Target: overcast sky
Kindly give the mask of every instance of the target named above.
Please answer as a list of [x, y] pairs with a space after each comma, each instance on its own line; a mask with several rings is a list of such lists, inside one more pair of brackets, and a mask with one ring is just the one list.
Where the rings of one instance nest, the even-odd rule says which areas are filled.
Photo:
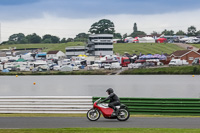
[[55, 35], [61, 38], [65, 37], [66, 38], [70, 37], [74, 38], [77, 34], [83, 32], [87, 33], [91, 25], [101, 19], [109, 19], [114, 22], [116, 32], [122, 33], [122, 35], [126, 33], [131, 34], [133, 27], [133, 23], [137, 22], [138, 30], [144, 31], [149, 34], [154, 31], [161, 32], [165, 29], [177, 31], [181, 29], [186, 32], [189, 26], [194, 25], [200, 31], [200, 0], [0, 0], [0, 15], [1, 31], [2, 41], [6, 41], [11, 34], [18, 33], [24, 33], [25, 35], [29, 34], [36, 33], [42, 36], [46, 34], [50, 34]]

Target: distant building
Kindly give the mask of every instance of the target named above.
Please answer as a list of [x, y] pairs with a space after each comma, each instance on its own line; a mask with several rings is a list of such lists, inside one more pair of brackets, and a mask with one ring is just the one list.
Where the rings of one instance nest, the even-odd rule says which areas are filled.
[[86, 55], [86, 51], [85, 46], [76, 46], [74, 47], [67, 47], [66, 50], [66, 54], [67, 58], [71, 58], [73, 56], [77, 56], [81, 54], [82, 55]]
[[48, 59], [52, 59], [50, 58], [55, 59], [59, 59], [67, 57], [65, 55], [62, 51], [49, 51], [48, 53], [47, 51], [46, 58]]
[[175, 59], [188, 60], [186, 61], [190, 63], [188, 64], [192, 64], [193, 60], [198, 57], [200, 57], [200, 53], [197, 52], [192, 50], [180, 50], [173, 52], [170, 56], [170, 61], [171, 59]]
[[84, 46], [68, 47], [66, 47], [66, 56], [69, 58], [73, 57], [71, 56], [85, 55], [96, 56], [113, 55], [113, 35], [111, 34], [96, 34], [94, 35], [90, 35], [86, 47]]
[[0, 57], [6, 57], [6, 52], [0, 52]]
[[112, 55], [113, 55], [113, 35], [111, 34], [96, 34], [94, 35], [90, 35], [89, 37], [87, 46], [86, 51], [89, 55], [96, 56]]

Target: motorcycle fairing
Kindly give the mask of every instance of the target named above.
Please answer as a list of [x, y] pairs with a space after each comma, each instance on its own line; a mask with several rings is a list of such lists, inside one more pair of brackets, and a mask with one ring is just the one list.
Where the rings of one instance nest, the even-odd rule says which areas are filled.
[[112, 114], [114, 110], [113, 109], [106, 106], [101, 105], [103, 104], [98, 104], [98, 106], [96, 102], [94, 105], [94, 108], [96, 108], [101, 111], [104, 117], [111, 117]]

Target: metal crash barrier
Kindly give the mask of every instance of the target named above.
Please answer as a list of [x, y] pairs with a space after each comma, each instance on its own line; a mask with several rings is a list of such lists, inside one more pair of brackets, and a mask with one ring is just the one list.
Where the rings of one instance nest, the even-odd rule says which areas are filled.
[[92, 96], [0, 96], [0, 113], [86, 113], [91, 107], [92, 109]]
[[[157, 115], [161, 114], [176, 115], [200, 115], [200, 98], [127, 98], [121, 97], [120, 99], [121, 103], [126, 104], [124, 105], [128, 106], [128, 110], [132, 113], [130, 114], [153, 114]], [[93, 97], [93, 102], [97, 99], [100, 97]]]

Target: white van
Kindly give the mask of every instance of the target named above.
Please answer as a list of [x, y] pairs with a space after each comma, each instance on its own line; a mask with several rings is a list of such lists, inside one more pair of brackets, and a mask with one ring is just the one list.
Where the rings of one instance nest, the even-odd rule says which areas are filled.
[[172, 59], [169, 64], [169, 66], [175, 66], [188, 65], [189, 63], [185, 60], [176, 59]]

